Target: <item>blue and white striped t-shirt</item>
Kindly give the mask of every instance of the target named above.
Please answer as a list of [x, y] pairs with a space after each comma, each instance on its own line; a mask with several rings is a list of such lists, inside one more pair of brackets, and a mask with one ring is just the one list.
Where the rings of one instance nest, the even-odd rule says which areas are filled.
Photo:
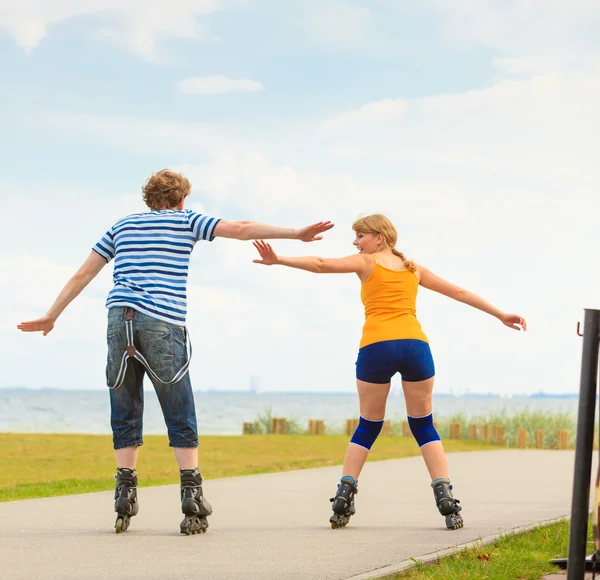
[[199, 240], [212, 241], [214, 229], [220, 220], [189, 210], [158, 210], [149, 212], [130, 215], [116, 222], [92, 249], [109, 262], [114, 258], [113, 289], [109, 292], [106, 303], [107, 308], [118, 306], [128, 306], [157, 319], [185, 327], [187, 308], [187, 279], [190, 256], [195, 244]]

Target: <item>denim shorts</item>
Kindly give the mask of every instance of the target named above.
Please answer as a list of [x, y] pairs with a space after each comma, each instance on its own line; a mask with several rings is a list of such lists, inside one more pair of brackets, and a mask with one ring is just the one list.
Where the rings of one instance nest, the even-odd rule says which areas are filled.
[[435, 375], [434, 363], [429, 344], [421, 340], [407, 339], [382, 341], [370, 344], [359, 350], [356, 366], [356, 378], [361, 381], [378, 384], [384, 384], [389, 383], [394, 375], [399, 372], [403, 381], [412, 382], [422, 381], [430, 378]]
[[[146, 359], [152, 369], [162, 381], [170, 381], [187, 360], [186, 339], [186, 329], [156, 319], [134, 310], [132, 319], [135, 347]], [[138, 360], [129, 357], [126, 375], [120, 387], [110, 390], [111, 422], [114, 449], [142, 445], [144, 392], [143, 381], [146, 370]], [[170, 447], [191, 448], [198, 446], [197, 426], [193, 393], [188, 371], [181, 380], [169, 386], [153, 380], [153, 385], [161, 407], [167, 428]], [[109, 309], [108, 315], [107, 338], [108, 353], [106, 371], [107, 385], [114, 385], [127, 344], [124, 307], [116, 306]]]

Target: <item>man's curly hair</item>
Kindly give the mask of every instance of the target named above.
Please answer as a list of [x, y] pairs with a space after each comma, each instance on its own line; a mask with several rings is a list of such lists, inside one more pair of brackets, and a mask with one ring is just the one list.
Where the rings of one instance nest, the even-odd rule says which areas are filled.
[[173, 209], [177, 207], [181, 200], [191, 193], [191, 185], [188, 179], [181, 174], [164, 169], [152, 175], [146, 182], [142, 188], [143, 196], [144, 201], [150, 210]]

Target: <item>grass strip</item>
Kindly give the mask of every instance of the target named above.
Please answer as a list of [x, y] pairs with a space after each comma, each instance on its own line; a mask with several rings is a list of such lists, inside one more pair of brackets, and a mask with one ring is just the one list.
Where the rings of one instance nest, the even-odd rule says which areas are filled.
[[[114, 489], [115, 464], [111, 435], [19, 434], [0, 434], [0, 501], [7, 501], [93, 492]], [[270, 435], [252, 435], [248, 436], [201, 436], [199, 455], [200, 467], [205, 478], [210, 479], [338, 465], [342, 463], [348, 442], [348, 436]], [[139, 456], [140, 487], [178, 483], [179, 473], [166, 436], [146, 436]], [[420, 455], [420, 450], [412, 438], [380, 437], [371, 452], [368, 461], [382, 460]], [[498, 446], [474, 441], [444, 441], [447, 452], [488, 450], [498, 450]]]

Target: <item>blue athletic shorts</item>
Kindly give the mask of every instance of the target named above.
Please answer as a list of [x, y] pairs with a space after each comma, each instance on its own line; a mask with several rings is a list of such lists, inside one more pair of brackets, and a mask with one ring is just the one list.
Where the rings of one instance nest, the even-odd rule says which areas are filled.
[[360, 349], [356, 363], [356, 378], [362, 381], [380, 384], [389, 383], [394, 375], [399, 372], [403, 380], [413, 382], [429, 379], [435, 375], [434, 363], [430, 348], [428, 343], [420, 340], [408, 339], [375, 342]]

